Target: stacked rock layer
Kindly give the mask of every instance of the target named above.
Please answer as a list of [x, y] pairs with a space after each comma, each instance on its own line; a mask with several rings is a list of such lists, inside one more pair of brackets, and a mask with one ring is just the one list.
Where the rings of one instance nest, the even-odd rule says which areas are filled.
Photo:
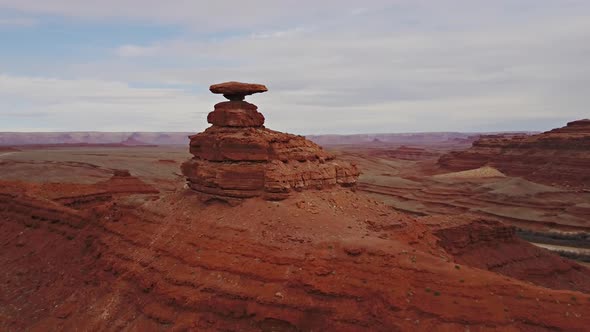
[[590, 120], [586, 119], [570, 122], [567, 126], [532, 136], [522, 135], [494, 135], [482, 136], [469, 150], [452, 152], [441, 157], [438, 162], [443, 168], [456, 171], [478, 168], [487, 165], [491, 166], [510, 176], [520, 176], [533, 181], [550, 184], [557, 184], [586, 190], [590, 189], [590, 125]]
[[208, 122], [213, 125], [203, 132], [190, 137], [190, 152], [194, 157], [182, 165], [183, 174], [187, 177], [188, 187], [203, 194], [206, 199], [220, 199], [226, 201], [261, 196], [267, 199], [278, 200], [288, 197], [291, 192], [307, 189], [321, 189], [336, 185], [347, 186], [355, 186], [359, 173], [356, 166], [337, 160], [318, 145], [300, 136], [274, 131], [264, 127], [264, 116], [257, 111], [257, 106], [244, 101], [244, 96], [268, 90], [262, 85], [230, 82], [210, 86], [210, 91], [222, 94], [231, 101], [218, 103], [208, 117]]

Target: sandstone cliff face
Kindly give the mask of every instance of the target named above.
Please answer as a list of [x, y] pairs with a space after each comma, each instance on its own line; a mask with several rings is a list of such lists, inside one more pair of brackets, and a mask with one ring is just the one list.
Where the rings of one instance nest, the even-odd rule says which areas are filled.
[[345, 162], [335, 160], [333, 155], [329, 154], [316, 144], [300, 136], [273, 131], [264, 127], [264, 116], [257, 111], [257, 106], [243, 101], [245, 95], [266, 91], [266, 86], [229, 82], [211, 86], [211, 92], [224, 94], [230, 101], [218, 103], [208, 117], [208, 122], [213, 125], [203, 132], [190, 137], [190, 152], [195, 157], [184, 163], [181, 167], [190, 188], [203, 194], [205, 199], [218, 199], [229, 201], [260, 196], [273, 200], [285, 199], [292, 191], [300, 191], [306, 189], [320, 189], [336, 185], [354, 186], [359, 173], [356, 167]]
[[422, 148], [416, 147], [410, 147], [404, 145], [394, 149], [386, 149], [372, 153], [370, 154], [377, 156], [385, 156], [389, 158], [393, 158], [397, 159], [415, 161], [421, 160], [434, 159], [440, 155], [440, 153], [433, 152]]
[[[140, 205], [130, 205], [130, 196], [97, 205], [82, 205], [74, 210], [55, 201], [58, 186], [35, 188], [29, 184], [0, 182], [0, 263], [1, 305], [0, 330], [13, 331], [115, 330], [130, 331], [407, 331], [521, 330], [526, 331], [584, 330], [590, 323], [587, 311], [590, 296], [585, 293], [589, 270], [581, 268], [578, 274], [542, 274], [537, 281], [524, 274], [514, 276], [508, 269], [519, 269], [518, 263], [499, 266], [499, 262], [519, 262], [525, 243], [515, 242], [509, 250], [504, 250], [504, 243], [512, 243], [511, 231], [498, 225], [455, 225], [443, 232], [435, 230], [438, 220], [431, 220], [430, 225], [393, 211], [383, 204], [343, 189], [305, 192], [278, 202], [251, 199], [236, 207], [201, 203], [196, 196], [180, 190]], [[522, 265], [543, 266], [545, 260], [551, 263], [552, 254], [540, 255], [538, 247]], [[555, 289], [574, 289], [579, 291], [549, 289], [537, 286], [548, 279], [558, 280]], [[78, 191], [102, 191], [102, 185], [82, 185]], [[484, 269], [500, 272], [515, 278], [509, 278]]]
[[590, 120], [580, 120], [568, 123], [566, 127], [552, 130], [541, 134], [529, 136], [507, 135], [500, 135], [484, 136], [474, 143], [472, 147], [465, 151], [452, 152], [439, 158], [439, 165], [446, 169], [457, 171], [477, 168], [487, 165], [491, 166], [510, 176], [520, 176], [538, 182], [562, 185], [586, 189], [590, 188]]
[[440, 238], [439, 243], [449, 254], [453, 255], [455, 262], [491, 271], [529, 282], [549, 288], [579, 290], [590, 293], [590, 280], [587, 276], [588, 269], [570, 260], [562, 258], [547, 251], [534, 246], [516, 237], [515, 228], [495, 221], [485, 220], [479, 220], [440, 228], [434, 233]]

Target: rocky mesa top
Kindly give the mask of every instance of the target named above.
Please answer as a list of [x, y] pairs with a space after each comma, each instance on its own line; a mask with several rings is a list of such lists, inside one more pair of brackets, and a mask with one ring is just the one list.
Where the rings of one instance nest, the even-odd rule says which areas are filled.
[[225, 98], [226, 98], [232, 101], [239, 101], [244, 100], [245, 96], [268, 91], [267, 87], [261, 84], [243, 83], [241, 82], [232, 81], [211, 85], [210, 87], [210, 91], [215, 94], [223, 94]]

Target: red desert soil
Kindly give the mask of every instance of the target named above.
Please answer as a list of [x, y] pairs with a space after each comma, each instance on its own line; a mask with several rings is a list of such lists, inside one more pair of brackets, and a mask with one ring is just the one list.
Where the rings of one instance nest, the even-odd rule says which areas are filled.
[[[148, 148], [128, 149], [129, 153], [111, 160], [117, 149], [99, 151], [106, 156], [75, 150], [46, 154], [44, 158], [67, 160], [70, 174], [77, 164], [84, 172], [89, 165], [72, 161], [83, 158], [97, 164], [103, 173], [111, 164], [131, 165], [93, 183], [50, 183], [61, 175], [52, 173], [46, 182], [0, 180], [0, 267], [0, 330], [60, 331], [64, 330], [187, 331], [412, 331], [430, 330], [583, 331], [590, 325], [590, 270], [515, 238], [513, 228], [465, 214], [461, 218], [436, 216], [414, 218], [355, 190], [352, 182], [348, 188], [338, 184], [336, 172], [329, 181], [304, 167], [306, 163], [350, 165], [336, 158], [282, 161], [269, 152], [268, 168], [304, 174], [298, 183], [285, 176], [280, 201], [269, 201], [263, 186], [258, 197], [235, 200], [233, 188], [220, 186], [216, 196], [185, 188], [185, 179], [177, 176], [178, 164], [158, 164]], [[215, 164], [249, 164], [245, 161], [207, 160], [207, 169], [188, 181], [204, 181]], [[27, 163], [23, 158], [40, 156], [30, 152], [13, 156], [21, 161], [0, 165], [4, 167], [35, 167], [39, 161]], [[312, 154], [320, 154], [319, 148], [293, 136], [294, 145], [313, 147]], [[231, 90], [231, 98], [240, 99], [239, 91]], [[153, 171], [154, 167], [163, 168], [166, 175]], [[204, 182], [215, 188], [217, 182]]]

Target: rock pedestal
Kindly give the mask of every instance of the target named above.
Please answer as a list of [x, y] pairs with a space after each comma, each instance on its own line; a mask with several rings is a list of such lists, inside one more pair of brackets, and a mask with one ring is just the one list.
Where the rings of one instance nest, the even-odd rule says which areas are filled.
[[213, 125], [203, 132], [190, 137], [190, 152], [195, 157], [182, 164], [182, 172], [186, 176], [189, 188], [203, 194], [204, 200], [217, 199], [232, 202], [237, 200], [259, 196], [271, 200], [278, 200], [286, 198], [293, 192], [308, 189], [322, 189], [337, 185], [350, 187], [355, 186], [360, 171], [355, 166], [343, 161], [339, 161], [316, 144], [300, 136], [274, 131], [264, 127], [264, 116], [257, 110], [257, 106], [244, 101], [245, 96], [267, 91], [265, 85], [234, 82], [228, 82], [211, 86], [210, 90], [214, 93], [223, 94], [229, 101], [218, 103], [206, 119]]

